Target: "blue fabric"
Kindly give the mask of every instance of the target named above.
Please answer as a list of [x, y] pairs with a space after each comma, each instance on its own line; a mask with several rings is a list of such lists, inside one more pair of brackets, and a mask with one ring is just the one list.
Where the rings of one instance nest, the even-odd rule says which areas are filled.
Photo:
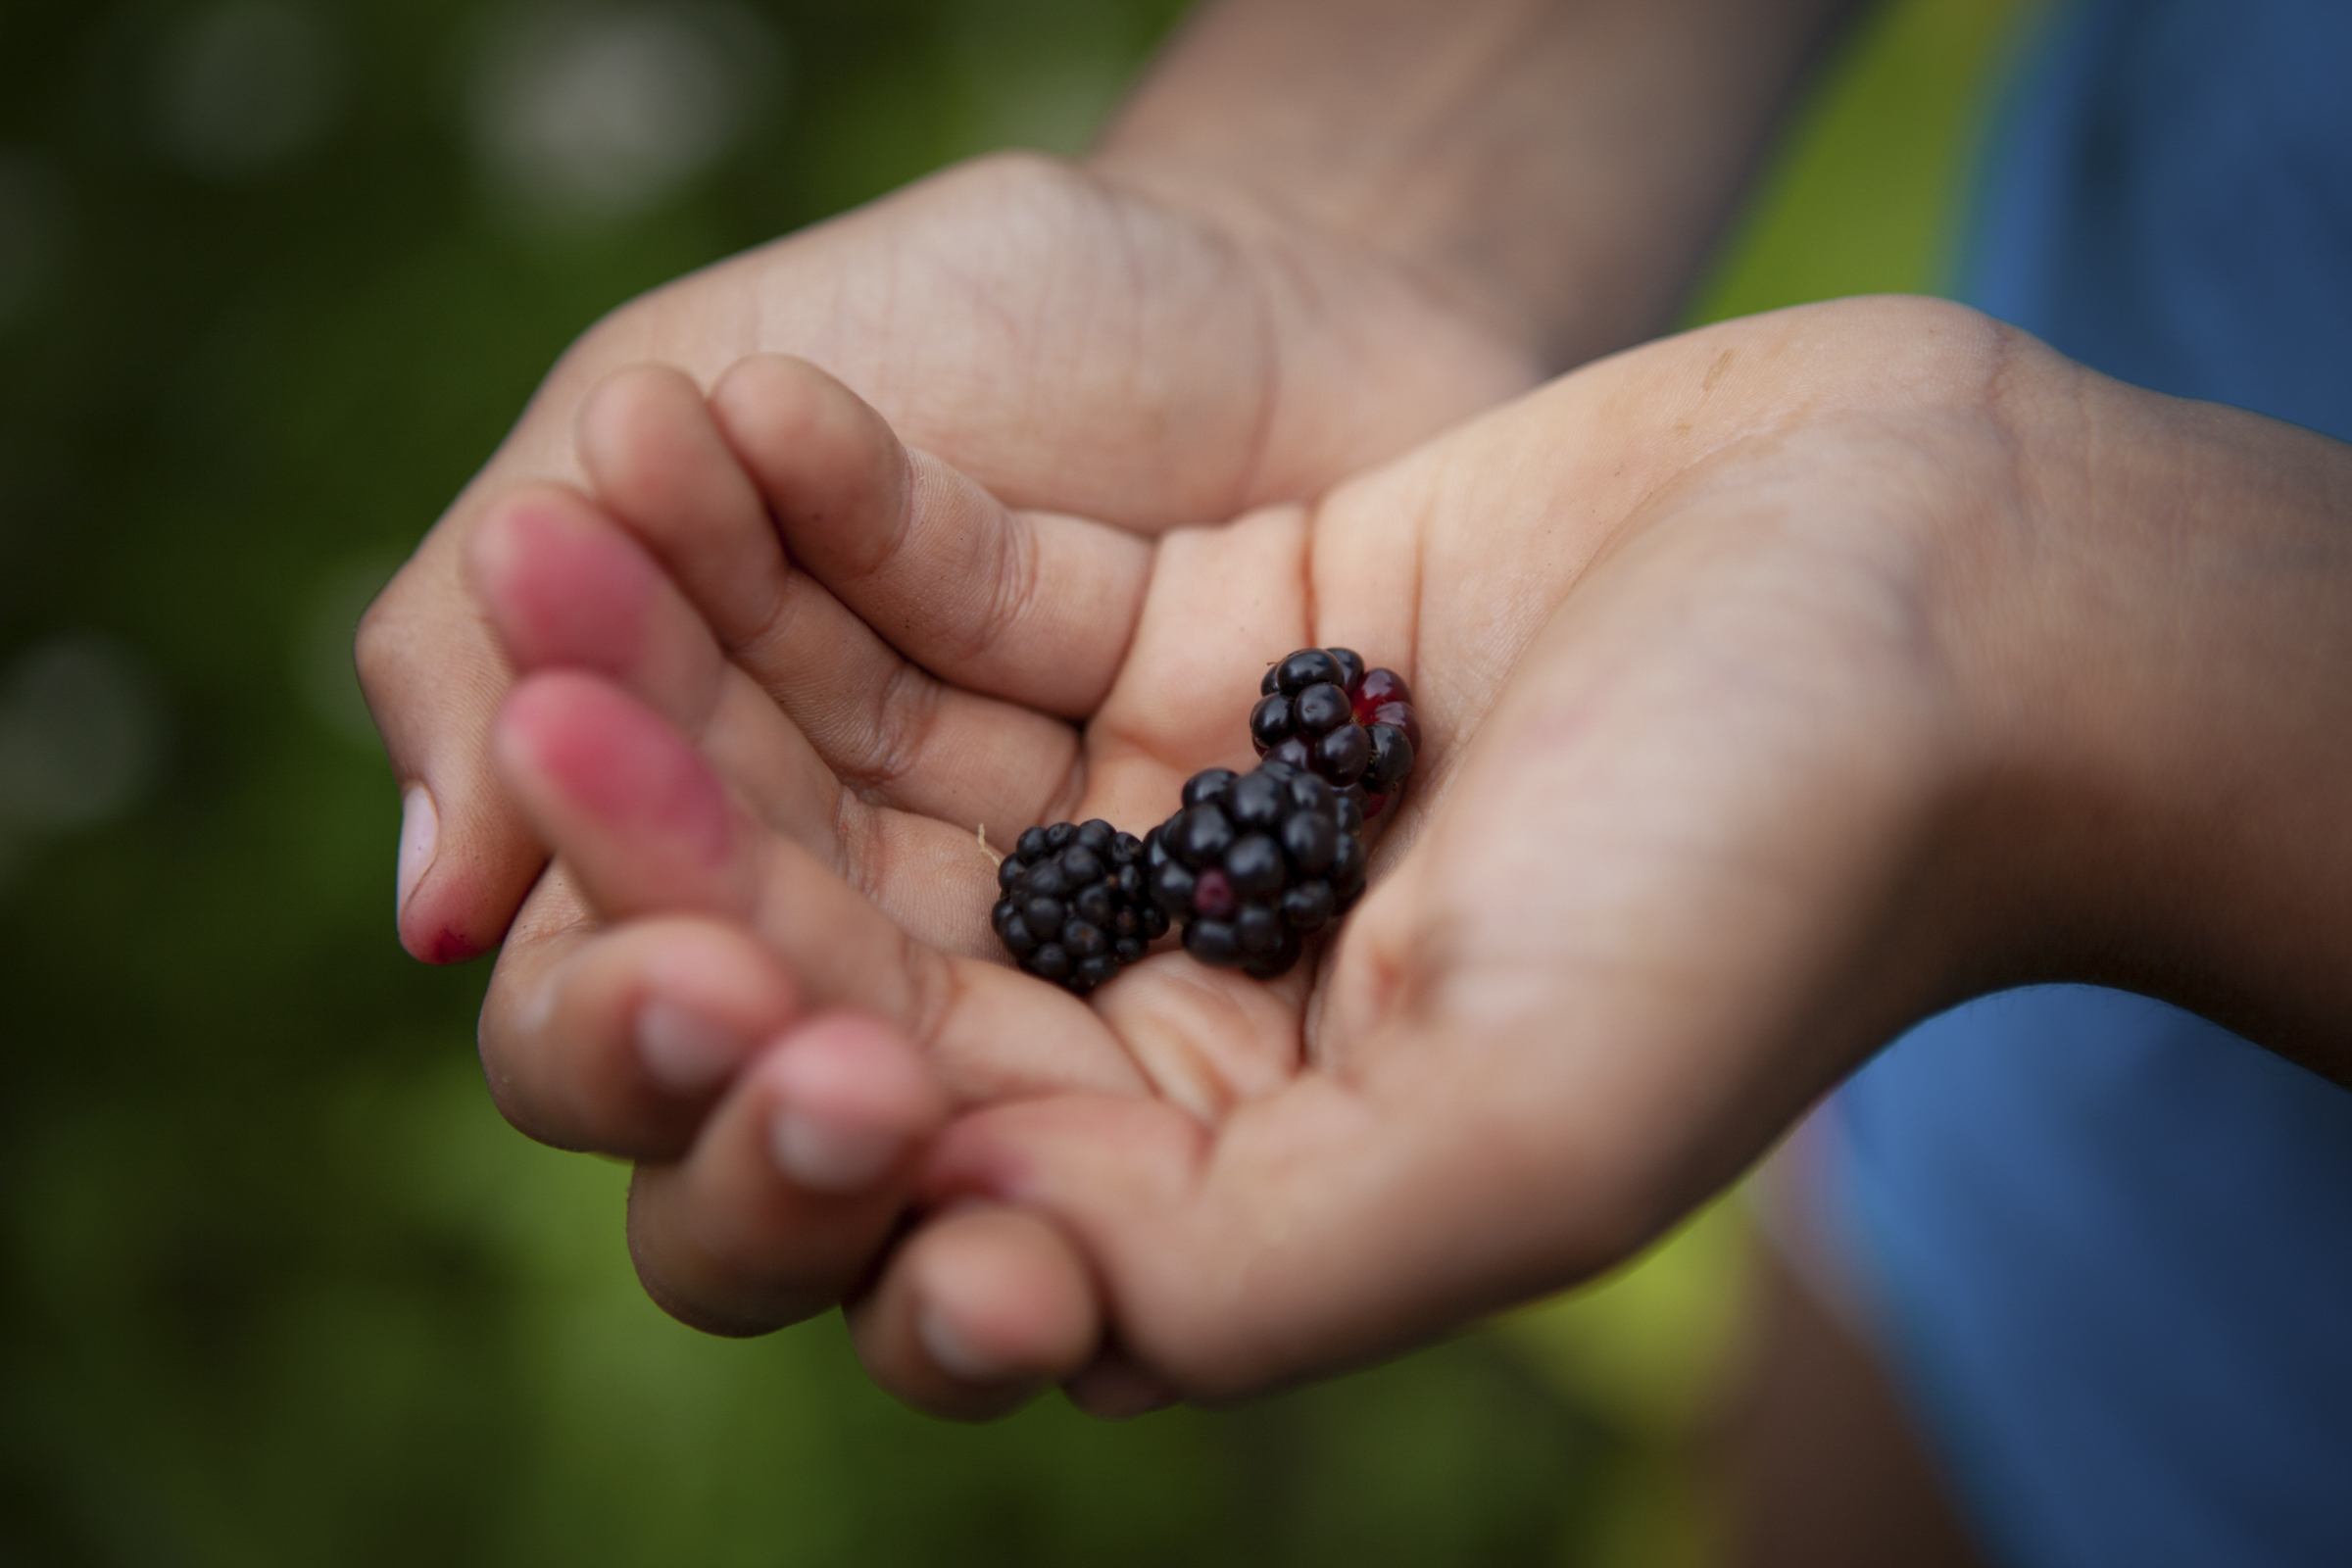
[[2041, 987], [1984, 999], [1915, 1029], [1847, 1087], [1837, 1105], [1846, 1214], [1902, 1375], [1990, 1552], [2015, 1565], [2339, 1565], [2352, 1560], [2352, 1096], [2199, 1019], [2153, 1001], [2086, 987]]
[[2344, 0], [2101, 0], [2072, 9], [2013, 94], [1981, 189], [1974, 241], [1964, 264], [1962, 297], [2113, 377], [2175, 395], [2224, 402], [2352, 440], [2352, 4]]
[[[1894, 1360], [1990, 1552], [2019, 1568], [2352, 1564], [2352, 1095], [2192, 1016], [2140, 998], [2082, 987], [2042, 987], [1985, 999], [1928, 1022], [1888, 1049], [1840, 1093], [1830, 1111], [1838, 1204]], [[2095, 0], [2068, 11], [2014, 92], [1988, 164], [1962, 295], [2108, 374], [2170, 393], [2230, 403], [2352, 440], [2352, 4], [2300, 0]]]

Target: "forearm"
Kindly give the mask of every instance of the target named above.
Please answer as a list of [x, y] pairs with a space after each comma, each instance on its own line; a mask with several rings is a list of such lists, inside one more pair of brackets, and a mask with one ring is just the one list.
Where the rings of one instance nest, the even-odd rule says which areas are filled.
[[2080, 372], [2029, 410], [2039, 522], [1996, 539], [2003, 588], [1984, 623], [1997, 676], [1987, 714], [2008, 737], [1999, 795], [2026, 864], [2017, 929], [2030, 934], [2048, 972], [2105, 981], [2176, 1000], [2345, 1083], [2352, 1083], [2352, 446], [2238, 411], [2164, 398]]
[[1194, 198], [1256, 204], [1314, 223], [1391, 258], [1434, 291], [1560, 368], [1640, 341], [1667, 325], [1765, 147], [1773, 124], [1852, 0], [1214, 0], [1181, 32], [1107, 132], [1093, 162], [1107, 172]]

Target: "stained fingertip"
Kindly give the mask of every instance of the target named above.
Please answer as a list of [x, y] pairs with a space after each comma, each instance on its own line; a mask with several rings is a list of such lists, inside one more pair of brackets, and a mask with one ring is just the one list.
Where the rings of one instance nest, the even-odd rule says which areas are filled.
[[404, 913], [398, 932], [404, 952], [418, 961], [437, 966], [448, 966], [470, 961], [491, 951], [498, 944], [496, 935], [467, 929], [464, 911], [437, 912], [430, 906], [437, 902], [428, 898], [414, 901], [410, 911]]
[[574, 867], [601, 912], [615, 918], [653, 910], [717, 909], [736, 913], [748, 900], [747, 869], [734, 861], [738, 834], [735, 808], [707, 760], [659, 716], [601, 677], [560, 670], [526, 678], [510, 695], [494, 729], [494, 750], [503, 773], [547, 841]]
[[[502, 801], [490, 825], [450, 820], [433, 789], [414, 781], [404, 789], [396, 875], [396, 932], [404, 950], [416, 960], [441, 966], [468, 961], [495, 948], [545, 857], [528, 829]], [[478, 848], [485, 843], [503, 852], [485, 857]]]
[[504, 498], [487, 513], [467, 545], [467, 571], [511, 660], [521, 670], [573, 666], [623, 675], [642, 662], [650, 609], [660, 585], [659, 568], [623, 534], [597, 515], [580, 497], [550, 487], [534, 487]]
[[453, 963], [478, 956], [500, 941], [547, 859], [528, 825], [491, 774], [483, 749], [490, 714], [507, 678], [503, 661], [458, 578], [457, 555], [445, 529], [435, 535], [368, 606], [358, 626], [352, 652], [361, 686], [402, 794], [402, 824], [396, 873], [395, 930], [402, 947], [420, 962]]

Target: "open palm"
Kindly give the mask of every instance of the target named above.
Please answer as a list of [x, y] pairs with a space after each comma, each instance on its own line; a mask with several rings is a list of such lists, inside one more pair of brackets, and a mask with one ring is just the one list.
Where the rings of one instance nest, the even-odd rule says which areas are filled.
[[[650, 1288], [676, 1311], [715, 1328], [763, 1328], [859, 1287], [860, 1341], [879, 1376], [920, 1403], [984, 1408], [1002, 1388], [1096, 1366], [1099, 1384], [1224, 1395], [1387, 1348], [1615, 1260], [1733, 1173], [1934, 986], [1913, 930], [1859, 920], [1916, 867], [1917, 827], [1966, 749], [1940, 684], [1922, 543], [2006, 495], [1989, 394], [2005, 342], [1961, 312], [1864, 304], [1711, 329], [1592, 367], [1324, 498], [1148, 540], [1074, 517], [1011, 513], [941, 464], [903, 452], [874, 415], [804, 365], [753, 361], [703, 401], [682, 381], [648, 373], [610, 388], [588, 422], [598, 506], [553, 491], [509, 501], [475, 552], [481, 591], [518, 666], [543, 671], [510, 705], [501, 737], [510, 779], [599, 918], [552, 883], [510, 944], [484, 1036], [511, 1110], [544, 1136], [645, 1156], [631, 1230]], [[1166, 815], [1187, 773], [1250, 757], [1243, 718], [1269, 660], [1312, 644], [1352, 646], [1413, 680], [1426, 740], [1412, 787], [1374, 853], [1374, 891], [1320, 959], [1270, 985], [1159, 954], [1083, 1004], [1005, 968], [984, 919], [995, 882], [974, 829], [1001, 846], [1030, 822], [1099, 815], [1136, 831]], [[644, 997], [721, 951], [741, 969], [739, 1033], [781, 1031], [849, 1007], [914, 1054], [867, 1102], [910, 1134], [953, 1122], [867, 1192], [799, 1191], [762, 1151], [789, 1072], [756, 1065], [696, 1095], [662, 1094], [633, 1063], [625, 1022]], [[941, 1213], [872, 1271], [911, 1193]]]

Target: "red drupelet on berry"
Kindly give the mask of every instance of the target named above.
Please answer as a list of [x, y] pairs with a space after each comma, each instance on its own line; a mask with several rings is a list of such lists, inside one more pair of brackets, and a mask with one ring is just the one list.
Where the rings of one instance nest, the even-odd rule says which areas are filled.
[[1143, 956], [1148, 945], [1168, 929], [1168, 916], [1147, 897], [1143, 842], [1098, 819], [1081, 824], [1062, 823], [1027, 829], [999, 866], [1001, 898], [991, 912], [995, 930], [1024, 971], [1082, 996], [1114, 977], [1123, 966]]
[[1182, 924], [1184, 947], [1199, 960], [1272, 979], [1296, 965], [1307, 939], [1346, 913], [1365, 890], [1366, 822], [1401, 791], [1421, 739], [1408, 689], [1393, 670], [1371, 668], [1350, 649], [1304, 649], [1269, 668], [1249, 724], [1261, 763], [1246, 776], [1218, 767], [1195, 774], [1182, 789], [1183, 808], [1139, 841], [1100, 821], [1028, 829], [1001, 866], [995, 929], [1025, 971], [1084, 995], [1118, 974], [1175, 922]]
[[1405, 683], [1391, 669], [1367, 669], [1360, 656], [1348, 649], [1305, 649], [1293, 654], [1268, 669], [1250, 721], [1252, 742], [1261, 757], [1317, 774], [1338, 789], [1362, 788], [1369, 814], [1376, 815], [1409, 774], [1419, 743], [1419, 729]]
[[1162, 912], [1183, 924], [1185, 948], [1202, 962], [1243, 969], [1258, 979], [1279, 976], [1298, 962], [1305, 940], [1345, 912], [1363, 892], [1366, 860], [1360, 804], [1313, 772], [1271, 759], [1245, 776], [1218, 767], [1196, 775], [1184, 789], [1185, 808], [1146, 837], [1144, 861], [1150, 896]]

